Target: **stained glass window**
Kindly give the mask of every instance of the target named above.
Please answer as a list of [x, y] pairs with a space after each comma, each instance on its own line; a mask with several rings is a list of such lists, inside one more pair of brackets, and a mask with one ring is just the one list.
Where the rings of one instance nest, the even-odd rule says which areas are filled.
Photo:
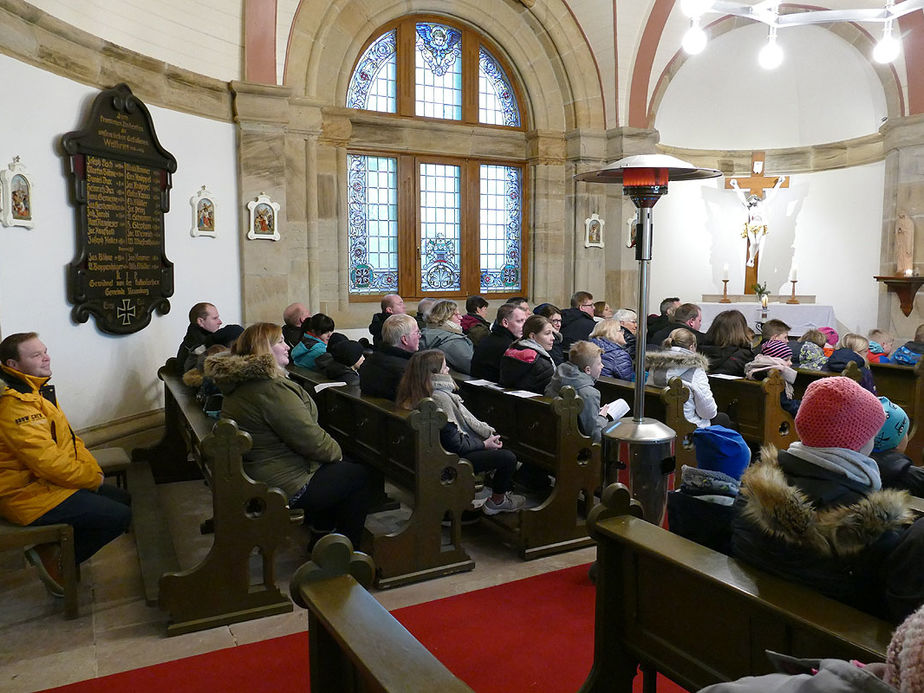
[[[460, 141], [454, 136], [447, 138], [447, 125], [429, 121], [433, 118], [465, 125], [462, 132], [478, 136], [489, 128], [496, 137], [498, 127], [523, 129], [525, 124], [512, 70], [489, 39], [473, 29], [457, 25], [450, 19], [410, 14], [384, 26], [373, 35], [357, 61], [346, 97], [346, 107], [388, 113], [415, 120], [412, 126], [387, 116], [373, 117], [389, 133], [394, 129], [399, 135], [371, 134], [372, 128], [353, 128], [357, 138], [347, 157], [348, 210], [349, 292], [360, 300], [393, 292], [416, 301], [424, 296], [459, 297], [477, 293], [495, 296], [523, 294], [527, 284], [524, 212], [527, 183], [526, 153], [503, 158], [467, 156], [451, 143], [452, 151], [443, 151], [433, 143]], [[414, 140], [401, 138], [408, 127], [421, 134], [427, 152], [415, 152]]]
[[514, 92], [504, 71], [497, 61], [482, 45], [479, 49], [479, 123], [512, 126], [520, 126], [519, 110]]
[[348, 155], [349, 284], [350, 292], [356, 294], [376, 294], [397, 292], [398, 287], [398, 275], [397, 176], [397, 162], [395, 158], [357, 155]]
[[462, 116], [462, 67], [461, 52], [462, 36], [460, 31], [445, 25], [429, 23], [418, 23], [416, 27], [415, 58], [415, 113], [419, 116], [456, 120], [460, 120]]
[[396, 29], [385, 33], [370, 45], [361, 58], [351, 78], [347, 96], [347, 106], [353, 108], [396, 113]]
[[518, 167], [490, 165], [480, 165], [480, 289], [482, 293], [489, 293], [521, 291], [521, 220], [522, 194], [521, 171]]
[[461, 289], [460, 276], [461, 243], [460, 204], [460, 166], [422, 163], [419, 174], [420, 182], [421, 290], [425, 292], [455, 290]]

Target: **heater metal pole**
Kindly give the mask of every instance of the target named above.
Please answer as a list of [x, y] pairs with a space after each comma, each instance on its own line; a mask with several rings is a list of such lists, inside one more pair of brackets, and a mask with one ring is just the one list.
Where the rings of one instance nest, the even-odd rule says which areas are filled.
[[[635, 377], [633, 422], [641, 423], [644, 417], [645, 383], [645, 354], [647, 343], [647, 324], [650, 265], [652, 246], [652, 208], [648, 206], [639, 206], [641, 200], [633, 197], [633, 202], [638, 206], [639, 220], [636, 226], [636, 258], [639, 262], [638, 283], [638, 292]], [[626, 193], [631, 195], [631, 189], [627, 189]]]

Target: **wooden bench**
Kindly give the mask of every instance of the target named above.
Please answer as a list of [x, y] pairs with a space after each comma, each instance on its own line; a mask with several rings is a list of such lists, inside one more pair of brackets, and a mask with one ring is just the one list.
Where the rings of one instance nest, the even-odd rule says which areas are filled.
[[780, 404], [780, 396], [786, 386], [779, 370], [772, 370], [763, 381], [748, 380], [743, 378], [733, 379], [710, 377], [709, 382], [718, 409], [728, 415], [746, 441], [762, 444], [772, 444], [779, 449], [785, 450], [793, 442], [798, 440], [792, 415], [785, 411]]
[[[165, 387], [165, 436], [155, 447], [133, 451], [133, 463], [129, 469], [137, 478], [131, 481], [139, 556], [148, 604], [157, 603], [170, 614], [167, 635], [175, 635], [293, 610], [291, 601], [275, 586], [275, 551], [301, 515], [290, 515], [285, 495], [279, 490], [254, 481], [244, 473], [242, 456], [250, 447], [250, 437], [229, 420], [216, 421], [205, 414], [195, 396], [169, 362], [157, 372]], [[165, 518], [157, 500], [156, 481], [203, 478], [207, 480], [212, 493], [213, 544], [206, 556], [193, 568], [180, 570]], [[252, 576], [251, 554], [259, 554], [260, 576]]]
[[27, 526], [15, 525], [0, 518], [0, 551], [24, 549], [34, 545], [46, 543], [55, 543], [60, 546], [64, 595], [64, 606], [65, 618], [74, 620], [78, 615], [78, 595], [77, 591], [78, 573], [76, 565], [73, 527], [68, 524], [56, 524], [40, 526]]
[[[384, 399], [362, 396], [357, 388], [329, 387], [318, 392], [314, 388], [321, 383], [330, 382], [321, 373], [291, 365], [290, 374], [311, 393], [318, 405], [319, 423], [340, 445], [346, 455], [369, 466], [413, 494], [411, 515], [402, 528], [386, 533], [369, 533], [369, 550], [376, 559], [377, 587], [387, 588], [473, 569], [475, 564], [461, 543], [461, 514], [473, 504], [475, 484], [471, 465], [454, 454], [446, 452], [440, 444], [440, 430], [447, 422], [446, 416], [431, 399], [425, 399], [414, 412], [398, 408], [394, 403]], [[451, 519], [447, 544], [441, 523], [448, 512]]]
[[555, 477], [555, 484], [547, 498], [538, 506], [491, 517], [490, 524], [504, 533], [517, 547], [522, 558], [530, 559], [592, 545], [585, 526], [586, 517], [595, 502], [595, 494], [601, 485], [601, 447], [579, 431], [578, 420], [583, 404], [572, 388], [563, 388], [559, 398], [542, 397], [524, 398], [509, 394], [502, 390], [472, 384], [467, 380], [462, 380], [462, 393], [466, 406], [475, 416], [491, 425], [503, 438], [505, 448], [511, 450], [519, 459], [536, 465]]
[[[667, 387], [661, 388], [646, 384], [645, 409], [644, 415], [662, 422], [675, 431], [677, 436], [674, 446], [675, 468], [675, 483], [679, 483], [682, 465], [696, 466], [695, 453], [690, 435], [697, 427], [684, 417], [683, 406], [691, 394], [689, 389], [685, 387], [680, 379], [675, 377], [670, 380]], [[620, 398], [625, 400], [634, 412], [635, 383], [603, 376], [597, 380], [596, 387], [601, 393], [601, 403], [609, 402]]]
[[841, 376], [848, 377], [858, 382], [861, 376], [859, 368], [855, 362], [850, 362], [847, 367], [843, 371], [839, 373], [801, 369], [796, 369], [797, 376], [794, 385], [794, 398], [800, 399], [804, 396], [805, 390], [810, 383], [823, 378], [835, 376]]
[[710, 684], [770, 672], [771, 667], [764, 653], [767, 649], [799, 657], [832, 657], [870, 662], [883, 660], [894, 626], [800, 585], [784, 581], [641, 520], [640, 511], [624, 486], [613, 484], [604, 491], [603, 501], [590, 515], [591, 532], [598, 543], [598, 568], [593, 669], [581, 690], [586, 693], [630, 692], [637, 665], [641, 664], [647, 690], [654, 691], [654, 672], [659, 672], [691, 691]]
[[924, 410], [924, 360], [920, 360], [914, 367], [895, 364], [885, 364], [871, 363], [870, 367], [879, 395], [887, 397], [895, 404], [903, 409], [910, 418], [909, 440], [905, 453], [918, 465], [922, 465], [922, 453], [924, 453], [924, 428], [921, 424], [920, 419]]
[[349, 540], [340, 535], [329, 535], [318, 542], [312, 554], [311, 561], [303, 565], [292, 578], [290, 589], [294, 601], [308, 611], [309, 659], [310, 690], [314, 693], [390, 692], [413, 693], [470, 693], [472, 689], [454, 675], [400, 624], [365, 588], [371, 583], [375, 570], [372, 561], [366, 554], [354, 553]]

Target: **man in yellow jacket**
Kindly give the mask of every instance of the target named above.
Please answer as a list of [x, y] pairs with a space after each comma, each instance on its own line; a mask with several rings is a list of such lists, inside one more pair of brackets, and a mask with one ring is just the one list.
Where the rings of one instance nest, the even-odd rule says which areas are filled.
[[[72, 430], [64, 414], [57, 405], [53, 386], [47, 385], [51, 375], [51, 363], [45, 346], [34, 332], [12, 334], [0, 343], [0, 461], [0, 515], [10, 522], [21, 525], [71, 524], [74, 528], [76, 561], [82, 563], [107, 543], [126, 531], [131, 521], [130, 496], [126, 491], [104, 483], [102, 470], [83, 442]], [[54, 544], [42, 544], [27, 550], [26, 555], [52, 594], [63, 597], [59, 548]]]

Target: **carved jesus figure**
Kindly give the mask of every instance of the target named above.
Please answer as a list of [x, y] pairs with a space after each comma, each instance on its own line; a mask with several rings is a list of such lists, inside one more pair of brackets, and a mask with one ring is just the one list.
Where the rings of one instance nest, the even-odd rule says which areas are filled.
[[730, 183], [741, 203], [745, 206], [748, 216], [742, 236], [749, 239], [747, 266], [753, 267], [755, 263], [757, 254], [762, 250], [768, 231], [767, 226], [763, 219], [764, 206], [773, 199], [785, 181], [786, 177], [782, 176], [777, 179], [775, 185], [763, 197], [753, 194], [746, 196], [744, 191], [740, 187], [736, 179], [731, 179]]

